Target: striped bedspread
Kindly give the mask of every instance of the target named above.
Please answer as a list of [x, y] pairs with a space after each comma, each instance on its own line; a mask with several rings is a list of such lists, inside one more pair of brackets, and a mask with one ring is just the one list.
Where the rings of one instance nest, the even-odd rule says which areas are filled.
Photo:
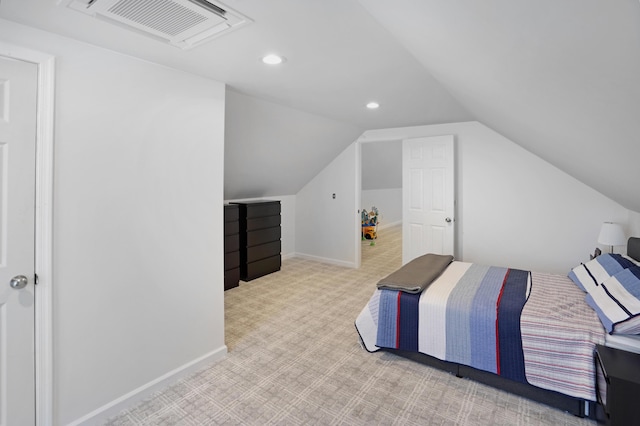
[[595, 374], [594, 349], [596, 344], [605, 344], [606, 333], [595, 311], [589, 307], [585, 300], [584, 292], [568, 279], [562, 276], [538, 273], [533, 272], [532, 277], [532, 290], [528, 301], [523, 310], [521, 324], [527, 379], [530, 384], [587, 400], [596, 400], [595, 387]]
[[595, 313], [584, 301], [584, 293], [566, 277], [459, 262], [453, 262], [442, 275], [421, 294], [415, 295], [389, 290], [377, 290], [356, 321], [356, 326], [366, 348], [371, 351], [384, 347], [425, 353], [439, 359], [466, 365], [514, 380], [584, 399], [595, 400], [595, 392], [593, 351], [595, 343], [604, 343], [604, 331]]

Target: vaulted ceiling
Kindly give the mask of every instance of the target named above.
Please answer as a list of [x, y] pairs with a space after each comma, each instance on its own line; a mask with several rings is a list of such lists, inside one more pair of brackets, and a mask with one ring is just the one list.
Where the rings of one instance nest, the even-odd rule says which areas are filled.
[[631, 210], [640, 211], [640, 168], [637, 163], [640, 156], [640, 3], [636, 0], [616, 0], [603, 2], [596, 0], [484, 0], [480, 2], [471, 0], [394, 0], [392, 7], [384, 0], [360, 0], [363, 4], [429, 72], [438, 81], [478, 120], [571, 175]]
[[[638, 192], [640, 147], [640, 3], [636, 0], [393, 0], [225, 0], [227, 5], [252, 19], [253, 23], [186, 52], [169, 45], [82, 14], [50, 0], [0, 0], [0, 17], [227, 83], [228, 89], [225, 186], [226, 198], [294, 194], [363, 131], [368, 129], [473, 120], [478, 120], [631, 210], [640, 211]], [[288, 58], [280, 67], [266, 67], [258, 58], [273, 51]], [[363, 106], [373, 99], [382, 106], [373, 112]]]

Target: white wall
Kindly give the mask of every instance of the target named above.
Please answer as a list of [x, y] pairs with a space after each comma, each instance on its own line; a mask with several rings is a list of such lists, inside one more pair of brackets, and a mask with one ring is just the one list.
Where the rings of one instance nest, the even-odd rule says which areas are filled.
[[[296, 255], [303, 257], [350, 267], [357, 267], [356, 250], [356, 238], [360, 233], [360, 229], [355, 229], [355, 225], [360, 223], [358, 209], [359, 191], [356, 197], [356, 182], [360, 171], [357, 163], [358, 143], [352, 143], [322, 171], [307, 184], [296, 196], [296, 224], [295, 241]], [[331, 197], [335, 192], [336, 198]]]
[[387, 141], [385, 142], [369, 143], [365, 145], [361, 151], [362, 165], [362, 190], [380, 189], [402, 188], [402, 144], [397, 141]]
[[632, 211], [629, 211], [629, 220], [626, 232], [627, 237], [633, 236], [636, 237], [640, 237], [640, 213]]
[[[290, 195], [288, 196], [276, 196], [264, 198], [267, 200], [277, 200], [281, 202], [281, 256], [284, 259], [294, 256], [295, 252], [295, 245], [296, 195]], [[251, 198], [253, 199], [243, 199], [225, 200], [225, 202], [262, 200], [263, 198]]]
[[580, 182], [478, 122], [469, 122], [427, 126], [367, 131], [359, 140], [363, 142], [386, 140], [396, 140], [401, 138], [455, 134], [457, 155], [456, 163], [457, 195], [457, 258], [467, 261], [565, 274], [573, 266], [588, 259], [596, 245], [601, 222], [609, 220], [621, 223], [626, 226], [629, 216], [628, 210]]
[[56, 55], [56, 79], [53, 258], [54, 424], [61, 425], [82, 421], [98, 421], [122, 397], [131, 392], [142, 391], [161, 377], [201, 361], [224, 357], [223, 232], [224, 85], [8, 22], [0, 21], [0, 40]]
[[362, 190], [361, 199], [361, 207], [369, 211], [373, 205], [379, 210], [379, 228], [383, 229], [385, 227], [398, 224], [402, 222], [402, 188], [394, 188], [392, 189], [384, 189]]
[[361, 152], [362, 185], [361, 202], [360, 207], [369, 210], [375, 205], [380, 213], [380, 228], [391, 225], [397, 224], [402, 221], [402, 144], [397, 141], [385, 141], [374, 143], [368, 143], [362, 147]]

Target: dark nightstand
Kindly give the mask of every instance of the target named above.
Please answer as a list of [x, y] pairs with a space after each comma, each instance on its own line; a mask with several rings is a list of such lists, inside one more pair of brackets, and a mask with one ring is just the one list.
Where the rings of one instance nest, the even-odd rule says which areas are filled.
[[640, 425], [640, 408], [638, 404], [638, 397], [640, 393], [640, 354], [604, 346], [596, 345], [596, 367], [598, 371], [597, 390], [599, 400], [604, 409], [607, 424], [614, 426], [619, 425]]

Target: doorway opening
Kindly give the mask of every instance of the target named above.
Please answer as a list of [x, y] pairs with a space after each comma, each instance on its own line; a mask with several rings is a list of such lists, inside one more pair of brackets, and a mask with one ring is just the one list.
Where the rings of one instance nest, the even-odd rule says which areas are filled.
[[[402, 218], [402, 140], [388, 140], [387, 141], [361, 142], [360, 156], [361, 168], [360, 209], [370, 212], [375, 208], [378, 212], [375, 233], [368, 229], [361, 241], [361, 262], [366, 262], [380, 250], [376, 250], [376, 245], [390, 245], [393, 252], [401, 256], [402, 244], [402, 232], [401, 228]], [[385, 251], [389, 253], [389, 248], [385, 246]]]
[[[455, 254], [455, 200], [456, 196], [455, 175], [455, 137], [451, 135], [402, 137], [396, 134], [387, 139], [367, 140], [363, 138], [359, 139], [358, 166], [360, 170], [357, 199], [359, 200], [359, 209], [368, 208], [368, 204], [380, 204], [375, 206], [380, 213], [380, 224], [402, 224], [402, 265], [416, 257], [429, 252], [439, 254]], [[358, 247], [357, 254], [358, 265], [362, 260], [362, 247]], [[392, 213], [386, 221], [384, 210]]]

